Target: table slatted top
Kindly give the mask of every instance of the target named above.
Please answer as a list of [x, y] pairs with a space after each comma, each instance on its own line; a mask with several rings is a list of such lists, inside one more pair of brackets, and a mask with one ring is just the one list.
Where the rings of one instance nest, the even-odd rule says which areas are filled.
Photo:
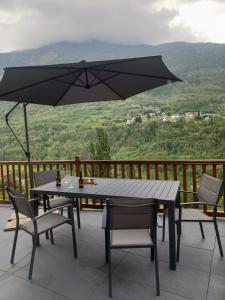
[[31, 189], [31, 194], [50, 194], [63, 196], [65, 195], [77, 197], [90, 198], [104, 199], [112, 197], [125, 197], [130, 198], [151, 199], [155, 199], [164, 202], [174, 202], [178, 196], [180, 181], [160, 180], [129, 179], [95, 178], [96, 184], [85, 184], [83, 188], [79, 188], [78, 177], [71, 177], [69, 183], [62, 182], [61, 187], [56, 187], [56, 183], [53, 182]]

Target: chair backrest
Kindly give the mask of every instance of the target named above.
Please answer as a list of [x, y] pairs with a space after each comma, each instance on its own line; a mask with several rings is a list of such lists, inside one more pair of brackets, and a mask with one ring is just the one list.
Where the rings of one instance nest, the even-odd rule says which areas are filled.
[[10, 199], [12, 203], [16, 213], [20, 213], [32, 219], [34, 218], [34, 214], [31, 205], [28, 200], [25, 194], [22, 193], [16, 190], [9, 187], [6, 188]]
[[198, 200], [202, 202], [217, 204], [221, 195], [223, 185], [223, 181], [220, 179], [210, 176], [206, 174], [203, 174], [198, 192]]
[[34, 173], [34, 184], [36, 187], [39, 186], [49, 183], [53, 181], [55, 181], [57, 175], [57, 171], [55, 170], [51, 170], [49, 171], [45, 171]]
[[125, 199], [111, 198], [107, 200], [107, 227], [111, 229], [153, 229], [156, 227], [157, 217], [157, 205], [154, 200], [133, 199], [129, 198]]

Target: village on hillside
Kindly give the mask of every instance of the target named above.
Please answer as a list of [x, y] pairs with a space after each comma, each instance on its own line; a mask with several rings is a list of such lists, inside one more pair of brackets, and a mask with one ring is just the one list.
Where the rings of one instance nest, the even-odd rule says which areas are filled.
[[[135, 111], [129, 112], [126, 116], [126, 123], [127, 125], [131, 124], [140, 123], [144, 121], [145, 120], [155, 120], [165, 122], [176, 122], [177, 120], [184, 119], [189, 120], [193, 119], [200, 118], [206, 121], [210, 120], [211, 118], [220, 117], [221, 117], [221, 115], [217, 113], [203, 113], [199, 111], [189, 111], [182, 114], [168, 114], [164, 112], [161, 111], [159, 107], [151, 106], [153, 105], [144, 106], [136, 104], [130, 104], [128, 108]], [[147, 107], [148, 109], [147, 111], [146, 109]], [[144, 111], [141, 110], [145, 109]]]

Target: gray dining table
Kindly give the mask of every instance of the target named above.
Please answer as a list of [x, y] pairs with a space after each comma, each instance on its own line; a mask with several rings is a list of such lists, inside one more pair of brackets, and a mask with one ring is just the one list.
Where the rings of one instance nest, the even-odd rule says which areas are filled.
[[[175, 222], [175, 208], [179, 201], [179, 192], [180, 182], [171, 180], [158, 180], [136, 179], [125, 179], [103, 178], [95, 178], [95, 184], [85, 184], [84, 187], [80, 188], [78, 183], [79, 177], [72, 176], [62, 181], [61, 186], [57, 187], [55, 181], [41, 186], [36, 187], [30, 190], [31, 199], [44, 194], [62, 196], [81, 198], [101, 199], [103, 200], [110, 199], [110, 197], [150, 199], [154, 199], [160, 204], [164, 204], [168, 211], [169, 242], [169, 253], [170, 269], [176, 270], [176, 245]], [[35, 215], [38, 215], [38, 200], [34, 204]]]

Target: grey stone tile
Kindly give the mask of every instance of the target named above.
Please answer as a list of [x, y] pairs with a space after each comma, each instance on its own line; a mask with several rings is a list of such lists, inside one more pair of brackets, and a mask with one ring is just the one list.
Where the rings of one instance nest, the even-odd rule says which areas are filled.
[[[71, 227], [66, 225], [54, 230], [55, 246], [41, 236], [41, 245], [37, 250], [35, 260], [33, 278], [32, 282], [27, 280], [30, 259], [31, 239], [26, 233], [20, 232], [15, 259], [15, 265], [11, 266], [9, 262], [14, 232], [5, 233], [0, 228], [0, 290], [5, 289], [4, 293], [0, 293], [0, 299], [22, 299], [54, 299], [58, 300], [62, 299], [97, 300], [108, 299], [108, 267], [105, 263], [104, 232], [101, 228], [101, 212], [91, 212], [83, 211], [81, 215], [81, 229], [76, 228], [78, 248], [78, 260], [74, 259], [73, 254], [71, 234]], [[202, 241], [198, 224], [183, 224], [183, 230], [180, 262], [177, 267], [177, 271], [171, 271], [168, 266], [169, 257], [168, 242], [161, 242], [161, 228], [158, 233], [158, 243], [160, 266], [161, 297], [156, 297], [154, 264], [150, 260], [149, 249], [112, 250], [113, 286], [113, 299], [169, 299], [179, 300], [186, 299], [206, 299], [209, 277], [210, 262], [212, 258], [212, 251], [215, 245], [212, 268], [212, 275], [209, 288], [208, 299], [225, 299], [222, 283], [224, 284], [225, 265], [224, 259], [220, 259], [213, 226], [209, 224], [204, 225], [206, 235], [206, 239]], [[11, 213], [9, 209], [0, 209], [0, 219], [3, 225]], [[225, 231], [223, 227], [224, 222], [219, 222], [221, 237]], [[225, 251], [225, 233], [221, 240]], [[16, 281], [11, 291], [9, 287]], [[168, 241], [168, 233], [165, 238]], [[25, 296], [21, 298], [24, 292]]]
[[[18, 235], [16, 250], [15, 254], [14, 265], [23, 258], [30, 253], [32, 244], [31, 237], [27, 234], [25, 234], [20, 231]], [[13, 265], [11, 265], [10, 260], [13, 242], [13, 236], [11, 236], [10, 239], [10, 243], [8, 243], [4, 244], [1, 248], [0, 261], [0, 270], [6, 271], [13, 267]], [[7, 234], [9, 233], [4, 233]]]
[[[80, 215], [81, 221], [81, 228], [84, 224], [88, 224], [92, 226], [92, 227], [101, 228], [102, 220], [102, 211], [81, 211]], [[75, 218], [76, 220], [76, 210], [74, 213]]]
[[0, 278], [4, 273], [5, 272], [0, 271]]
[[[149, 300], [154, 299], [173, 300], [183, 300], [188, 299], [174, 294], [172, 294], [167, 292], [161, 289], [160, 294], [160, 296], [156, 296], [156, 289], [152, 288], [153, 287], [148, 286], [128, 280], [122, 279], [118, 276], [113, 276], [113, 277], [112, 293], [113, 299], [120, 300]], [[106, 280], [102, 285], [97, 288], [95, 293], [94, 293], [90, 299], [95, 300], [105, 300], [109, 299], [108, 294], [108, 280]]]
[[[184, 222], [182, 223], [182, 227], [181, 244], [183, 245], [190, 246], [201, 249], [209, 250], [213, 250], [214, 246], [214, 241], [213, 239], [215, 235], [214, 225], [211, 223], [204, 223], [203, 226], [205, 234], [205, 239], [202, 239], [199, 225], [198, 223], [188, 222]], [[168, 225], [166, 221], [166, 231], [165, 240], [168, 241]]]
[[78, 240], [86, 241], [90, 243], [97, 243], [103, 245], [104, 245], [105, 240], [104, 238], [105, 236], [104, 231], [103, 229], [94, 227], [88, 224], [84, 224], [81, 229], [77, 229], [76, 231], [76, 235]]
[[1, 247], [5, 247], [4, 246], [12, 244], [13, 239], [14, 235], [14, 231], [10, 231], [6, 232], [2, 229], [0, 229], [0, 235]]
[[9, 207], [4, 207], [0, 206], [0, 217], [1, 215], [0, 222], [0, 229], [2, 229], [3, 230], [5, 226], [8, 219], [13, 212], [13, 210]]
[[0, 281], [0, 300], [31, 300], [29, 299], [36, 300], [41, 300], [45, 299], [52, 300], [69, 300], [63, 296], [43, 288], [39, 286], [34, 284], [28, 280], [24, 280], [14, 276], [12, 275]]
[[225, 237], [225, 222], [224, 218], [220, 218], [217, 220], [218, 224], [218, 225], [220, 236]]
[[[220, 256], [220, 254], [217, 241], [216, 239], [215, 244], [215, 248], [213, 257], [212, 268], [212, 273], [223, 276], [225, 276], [225, 258]], [[225, 237], [221, 237], [221, 242], [224, 253], [225, 255]]]
[[[32, 282], [38, 285], [65, 296], [74, 299], [85, 299], [91, 296], [91, 295], [98, 285], [100, 285], [104, 281], [106, 277], [105, 273], [99, 270], [90, 267], [75, 259], [72, 263], [66, 261], [64, 265], [60, 265], [57, 261], [52, 264], [45, 258], [38, 257], [38, 262], [35, 264], [34, 269]], [[29, 265], [28, 265], [16, 272], [16, 276], [26, 279], [28, 274], [28, 269]]]
[[[210, 272], [211, 263], [213, 252], [213, 251], [206, 250], [192, 247], [189, 246], [181, 245], [180, 252], [180, 258], [179, 265], [185, 266], [193, 269], [200, 270], [207, 272]], [[159, 248], [158, 250], [159, 260], [169, 263], [169, 243], [167, 242], [163, 242]]]
[[209, 288], [208, 291], [207, 300], [224, 300], [225, 298], [225, 276], [221, 276], [213, 274], [212, 274], [210, 278]]
[[[168, 268], [168, 264], [160, 261], [159, 267], [160, 277], [160, 281], [162, 289], [166, 291], [180, 296], [198, 300], [206, 298], [207, 288], [209, 278], [209, 274], [205, 272], [193, 269], [178, 265], [177, 267], [177, 271], [172, 271]], [[154, 264], [150, 262], [146, 258], [129, 254], [125, 258], [119, 265], [115, 268], [114, 273], [119, 275], [122, 279], [130, 280], [140, 284], [150, 285], [155, 287], [155, 281]]]

